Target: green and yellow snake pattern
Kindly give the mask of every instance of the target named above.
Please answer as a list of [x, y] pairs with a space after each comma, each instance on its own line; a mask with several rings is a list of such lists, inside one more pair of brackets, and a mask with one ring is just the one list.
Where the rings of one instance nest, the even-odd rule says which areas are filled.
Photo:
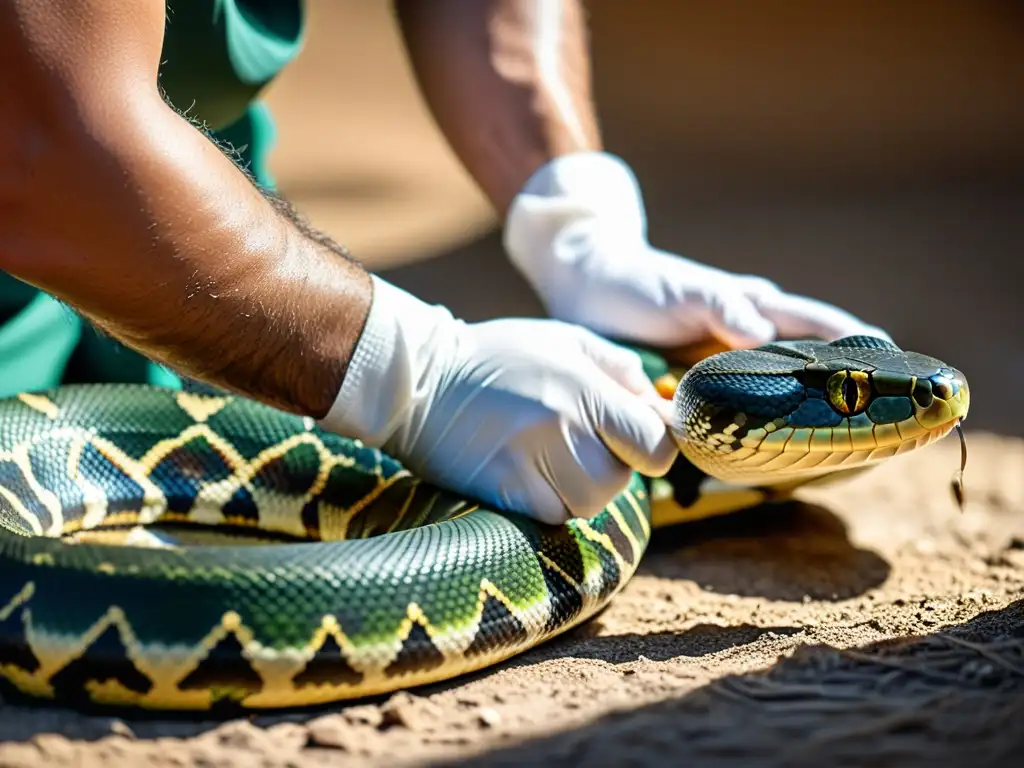
[[0, 684], [24, 694], [74, 705], [108, 704], [182, 710], [282, 708], [351, 699], [447, 679], [505, 660], [584, 621], [608, 604], [638, 568], [654, 526], [755, 505], [773, 490], [785, 493], [810, 480], [856, 470], [945, 436], [967, 412], [970, 397], [964, 375], [939, 361], [866, 336], [831, 343], [794, 342], [712, 355], [685, 372], [675, 392], [675, 432], [683, 454], [671, 476], [673, 498], [657, 499], [659, 486], [640, 476], [598, 516], [553, 527], [487, 508], [422, 482], [392, 458], [355, 441], [320, 431], [311, 421], [225, 394], [167, 390], [137, 385], [77, 385], [0, 400]]

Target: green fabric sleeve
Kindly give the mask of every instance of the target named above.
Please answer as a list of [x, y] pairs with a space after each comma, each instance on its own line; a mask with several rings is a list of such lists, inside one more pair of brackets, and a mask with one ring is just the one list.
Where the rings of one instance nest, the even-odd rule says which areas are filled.
[[[206, 126], [214, 139], [237, 150], [241, 163], [261, 185], [272, 188], [276, 185], [269, 169], [269, 155], [276, 138], [274, 123], [268, 109], [258, 101], [259, 92], [299, 53], [303, 41], [304, 17], [302, 0], [169, 0], [163, 59], [159, 80], [171, 104]], [[128, 382], [180, 387], [178, 376], [102, 334], [54, 298], [0, 272], [0, 387], [0, 397], [77, 382]]]
[[239, 119], [264, 87], [297, 56], [304, 41], [304, 3], [300, 0], [168, 0], [167, 20], [160, 72], [160, 82], [168, 99], [176, 108], [204, 122], [209, 129], [216, 131], [226, 128]]

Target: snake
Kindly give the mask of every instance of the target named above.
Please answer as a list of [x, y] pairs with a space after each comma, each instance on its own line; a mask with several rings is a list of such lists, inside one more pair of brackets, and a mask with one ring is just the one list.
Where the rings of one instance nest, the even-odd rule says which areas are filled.
[[683, 368], [646, 369], [673, 402], [671, 431], [680, 451], [675, 467], [662, 479], [633, 475], [627, 486], [597, 515], [552, 526], [431, 484], [384, 451], [321, 429], [313, 420], [216, 389], [108, 383], [68, 384], [0, 399], [0, 685], [9, 693], [67, 705], [194, 711], [286, 709], [358, 699], [450, 680], [500, 663], [566, 632], [604, 610], [636, 573], [655, 528], [788, 499], [801, 486], [848, 476], [940, 440], [967, 415], [970, 398], [965, 375], [943, 362], [868, 335], [831, 341], [799, 340], [717, 352]]

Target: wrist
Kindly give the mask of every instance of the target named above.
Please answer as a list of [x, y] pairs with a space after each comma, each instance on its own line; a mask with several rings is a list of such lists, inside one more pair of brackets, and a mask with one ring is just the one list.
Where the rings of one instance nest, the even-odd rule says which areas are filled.
[[372, 274], [373, 297], [366, 323], [351, 358], [341, 387], [330, 410], [318, 423], [322, 428], [360, 440], [370, 447], [382, 447], [400, 431], [408, 427], [410, 419], [420, 404], [436, 389], [436, 371], [444, 369], [444, 360], [450, 357], [458, 342], [458, 330], [462, 324], [443, 306], [429, 304]]

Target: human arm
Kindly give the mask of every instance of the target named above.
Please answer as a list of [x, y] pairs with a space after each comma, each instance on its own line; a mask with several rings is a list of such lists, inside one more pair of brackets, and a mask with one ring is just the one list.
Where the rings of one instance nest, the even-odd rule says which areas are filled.
[[149, 0], [125, 7], [102, 0], [67, 0], [61, 4], [13, 0], [0, 6], [0, 104], [0, 268], [62, 299], [117, 339], [187, 375], [318, 420], [323, 427], [382, 448], [423, 477], [495, 505], [556, 523], [569, 515], [594, 515], [625, 487], [634, 468], [654, 475], [666, 472], [676, 452], [636, 356], [575, 327], [529, 320], [467, 324], [364, 271], [329, 239], [298, 222], [284, 203], [259, 190], [208, 138], [161, 100], [156, 86], [165, 3]]
[[554, 158], [576, 152], [602, 150], [600, 130], [592, 103], [590, 61], [584, 5], [580, 2], [521, 0], [394, 0], [395, 11], [417, 81], [436, 121], [457, 155], [502, 218], [533, 172]]
[[156, 85], [166, 9], [162, 0], [148, 0], [127, 6], [91, 0], [44, 3], [16, 0], [0, 8], [0, 59], [5, 72], [18, 74], [0, 81], [0, 101], [4, 106], [0, 186], [0, 268], [62, 299], [115, 338], [181, 372], [253, 396], [284, 409], [320, 416], [328, 412], [342, 381], [371, 304], [371, 279], [360, 267], [327, 244], [306, 236], [281, 204], [264, 194], [199, 130], [164, 102]]
[[763, 277], [735, 274], [653, 247], [647, 239], [646, 216], [639, 182], [626, 162], [604, 151], [591, 91], [587, 20], [582, 0], [395, 0], [396, 13], [419, 86], [441, 131], [502, 220], [505, 247], [510, 259], [537, 292], [551, 316], [583, 325], [605, 335], [666, 347], [700, 345], [716, 341], [727, 347], [753, 346], [780, 337], [818, 336], [828, 338], [863, 333], [886, 336], [885, 332], [826, 302], [784, 292]]

